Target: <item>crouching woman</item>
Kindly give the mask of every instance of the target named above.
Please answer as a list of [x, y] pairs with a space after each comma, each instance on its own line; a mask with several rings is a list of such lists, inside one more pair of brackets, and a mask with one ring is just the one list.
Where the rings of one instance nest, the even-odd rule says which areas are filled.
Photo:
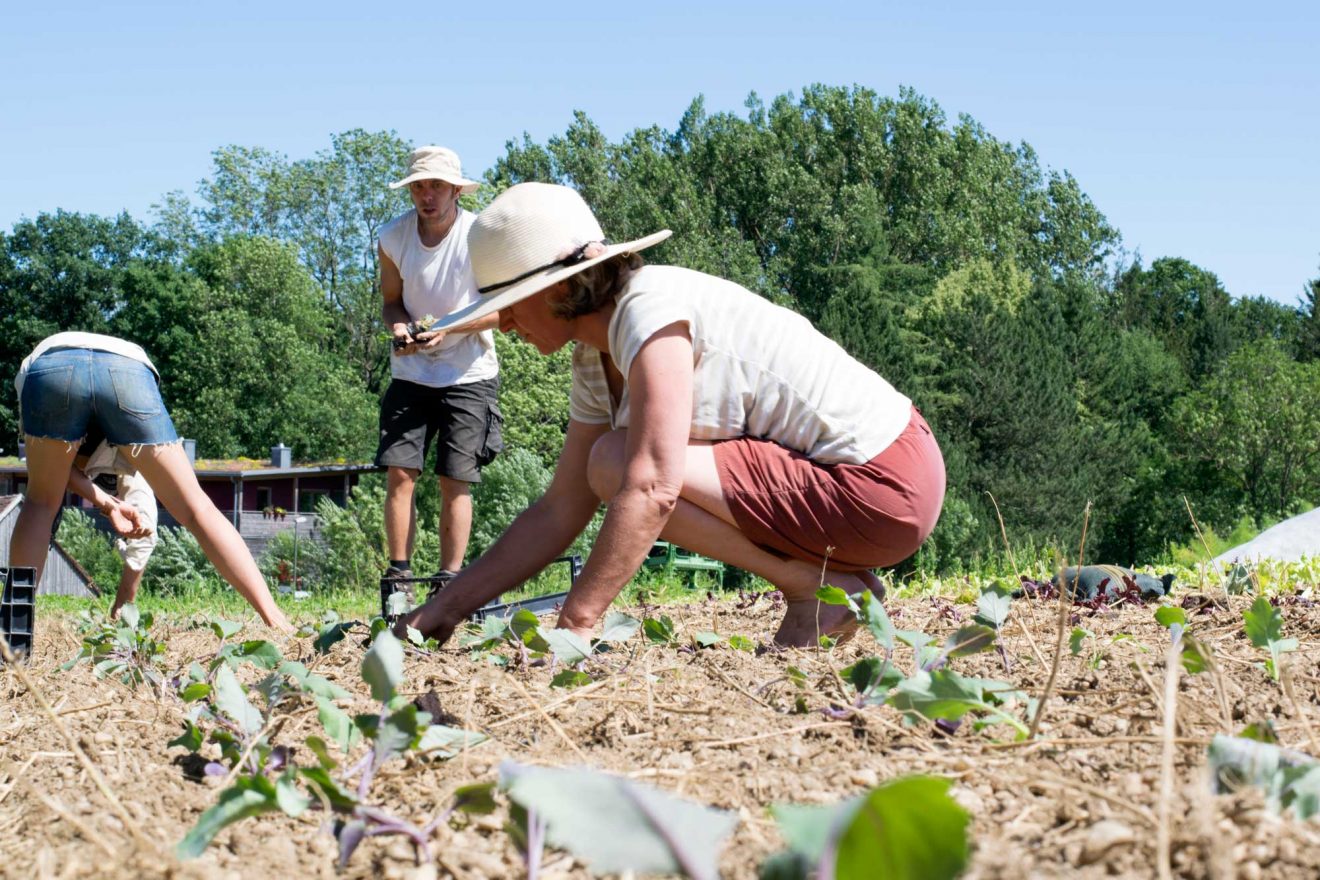
[[931, 431], [910, 400], [811, 326], [807, 320], [728, 281], [683, 268], [645, 265], [637, 253], [668, 238], [667, 230], [624, 244], [610, 245], [585, 201], [567, 187], [527, 182], [508, 189], [478, 216], [468, 241], [481, 301], [447, 317], [439, 326], [466, 323], [498, 309], [503, 330], [515, 332], [546, 356], [574, 342], [569, 424], [562, 452], [546, 494], [517, 518], [494, 546], [439, 594], [401, 622], [444, 640], [474, 609], [536, 574], [569, 546], [604, 501], [607, 513], [594, 548], [563, 606], [558, 624], [586, 637], [659, 538], [762, 576], [784, 592], [788, 609], [775, 638], [782, 645], [815, 645], [820, 635], [842, 635], [854, 625], [846, 608], [820, 605], [813, 595], [822, 580], [851, 594], [882, 589], [871, 569], [896, 564], [914, 553], [934, 528], [946, 489], [943, 459]]

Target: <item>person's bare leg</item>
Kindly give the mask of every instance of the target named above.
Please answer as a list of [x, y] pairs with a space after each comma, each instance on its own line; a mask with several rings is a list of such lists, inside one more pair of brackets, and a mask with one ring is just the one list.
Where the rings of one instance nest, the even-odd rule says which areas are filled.
[[439, 476], [439, 487], [441, 504], [439, 529], [440, 545], [440, 569], [455, 572], [461, 570], [469, 541], [473, 514], [471, 483], [446, 477]]
[[284, 614], [275, 603], [251, 554], [238, 532], [203, 491], [180, 443], [142, 447], [132, 460], [144, 476], [160, 501], [180, 525], [188, 529], [196, 538], [209, 559], [224, 579], [233, 586], [270, 626], [286, 631], [292, 629]]
[[116, 594], [110, 613], [112, 619], [117, 618], [120, 610], [124, 605], [134, 602], [145, 570], [136, 570], [124, 563], [121, 571], [121, 575]]
[[411, 559], [415, 524], [414, 491], [419, 471], [397, 467], [388, 467], [387, 472], [387, 492], [384, 507], [384, 520], [387, 548], [391, 560]]
[[[750, 571], [781, 589], [789, 606], [775, 640], [783, 645], [816, 646], [820, 635], [848, 636], [857, 626], [848, 608], [821, 604], [814, 596], [821, 583], [839, 587], [850, 595], [879, 586], [879, 580], [869, 573], [844, 572], [799, 560], [783, 558], [754, 544], [739, 530], [720, 486], [712, 444], [697, 442], [688, 446], [684, 483], [678, 503], [660, 537], [698, 553]], [[593, 488], [604, 501], [616, 493], [622, 473], [625, 432], [615, 431], [598, 441], [592, 453], [589, 476]]]
[[71, 468], [79, 445], [56, 439], [43, 439], [27, 436], [26, 440], [28, 480], [24, 500], [10, 542], [10, 565], [14, 567], [30, 567], [36, 569], [36, 583], [40, 584], [51, 536], [51, 529], [64, 498]]

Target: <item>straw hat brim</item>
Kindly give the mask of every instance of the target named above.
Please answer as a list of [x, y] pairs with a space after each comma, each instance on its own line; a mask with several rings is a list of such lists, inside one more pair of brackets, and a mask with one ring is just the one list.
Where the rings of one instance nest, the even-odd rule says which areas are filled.
[[483, 296], [480, 300], [447, 315], [433, 325], [432, 329], [439, 330], [471, 322], [512, 305], [594, 265], [619, 254], [640, 251], [660, 243], [672, 235], [672, 230], [662, 230], [645, 237], [627, 242], [608, 245], [601, 254], [570, 266], [555, 267], [521, 281], [503, 290]]
[[430, 179], [438, 179], [460, 188], [461, 194], [470, 194], [476, 192], [481, 186], [480, 182], [467, 179], [460, 176], [452, 176], [434, 172], [421, 171], [410, 175], [401, 180], [388, 184], [389, 189], [396, 189], [404, 187], [415, 181]]

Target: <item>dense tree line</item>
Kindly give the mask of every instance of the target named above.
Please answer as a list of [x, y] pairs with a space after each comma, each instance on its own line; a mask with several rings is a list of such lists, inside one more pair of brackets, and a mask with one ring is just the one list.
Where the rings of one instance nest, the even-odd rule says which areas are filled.
[[[670, 227], [676, 234], [647, 257], [726, 276], [805, 316], [915, 399], [940, 437], [949, 467], [949, 496], [937, 535], [921, 556], [926, 565], [955, 566], [999, 545], [996, 504], [1015, 543], [1076, 542], [1090, 501], [1089, 546], [1112, 562], [1141, 562], [1191, 532], [1188, 504], [1206, 525], [1278, 518], [1320, 499], [1320, 278], [1306, 284], [1301, 306], [1230, 296], [1212, 272], [1175, 257], [1124, 263], [1119, 235], [1070, 174], [1043, 169], [1030, 146], [999, 141], [968, 116], [950, 122], [935, 102], [909, 91], [887, 98], [865, 89], [816, 86], [765, 105], [753, 95], [744, 114], [709, 114], [697, 99], [672, 131], [647, 127], [612, 143], [583, 113], [548, 142], [512, 141], [469, 206], [477, 209], [503, 187], [526, 180], [560, 181], [580, 189], [616, 240]], [[311, 159], [293, 161], [260, 148], [224, 146], [193, 200], [177, 192], [163, 198], [155, 225], [57, 212], [21, 222], [0, 237], [0, 431], [9, 439], [17, 429], [11, 380], [19, 359], [38, 339], [63, 328], [110, 332], [141, 342], [157, 361], [175, 420], [206, 456], [257, 454], [282, 439], [302, 458], [365, 458], [373, 449], [376, 402], [388, 379], [387, 345], [379, 320], [374, 238], [381, 224], [407, 207], [406, 196], [385, 186], [398, 177], [410, 146], [392, 132], [350, 131]], [[566, 423], [567, 358], [543, 359], [514, 339], [499, 338], [509, 443], [552, 464]]]

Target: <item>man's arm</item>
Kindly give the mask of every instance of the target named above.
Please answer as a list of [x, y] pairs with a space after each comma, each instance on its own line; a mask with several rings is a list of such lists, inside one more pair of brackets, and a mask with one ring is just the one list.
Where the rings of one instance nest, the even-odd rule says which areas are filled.
[[677, 505], [684, 481], [692, 411], [693, 349], [684, 323], [675, 323], [659, 331], [645, 343], [629, 369], [628, 384], [631, 401], [631, 419], [627, 431], [621, 484], [609, 504], [603, 526], [580, 577], [563, 606], [558, 625], [586, 635], [642, 563]]
[[403, 304], [403, 282], [398, 268], [378, 244], [378, 254], [380, 270], [380, 282], [382, 297], [382, 319], [395, 340], [411, 343], [407, 347], [396, 350], [402, 354], [412, 353], [416, 349], [408, 332], [407, 325], [412, 319]]
[[449, 335], [481, 332], [485, 330], [498, 328], [500, 319], [498, 311], [480, 318], [442, 330], [424, 332], [418, 335], [416, 350], [420, 351], [436, 347]]
[[600, 503], [586, 482], [586, 466], [593, 444], [610, 429], [608, 425], [596, 425], [570, 420], [563, 448], [550, 485], [544, 495], [517, 518], [489, 550], [455, 577], [436, 598], [404, 617], [396, 629], [403, 633], [408, 625], [443, 641], [475, 610], [501, 594], [516, 587], [543, 569], [565, 550], [589, 523]]

